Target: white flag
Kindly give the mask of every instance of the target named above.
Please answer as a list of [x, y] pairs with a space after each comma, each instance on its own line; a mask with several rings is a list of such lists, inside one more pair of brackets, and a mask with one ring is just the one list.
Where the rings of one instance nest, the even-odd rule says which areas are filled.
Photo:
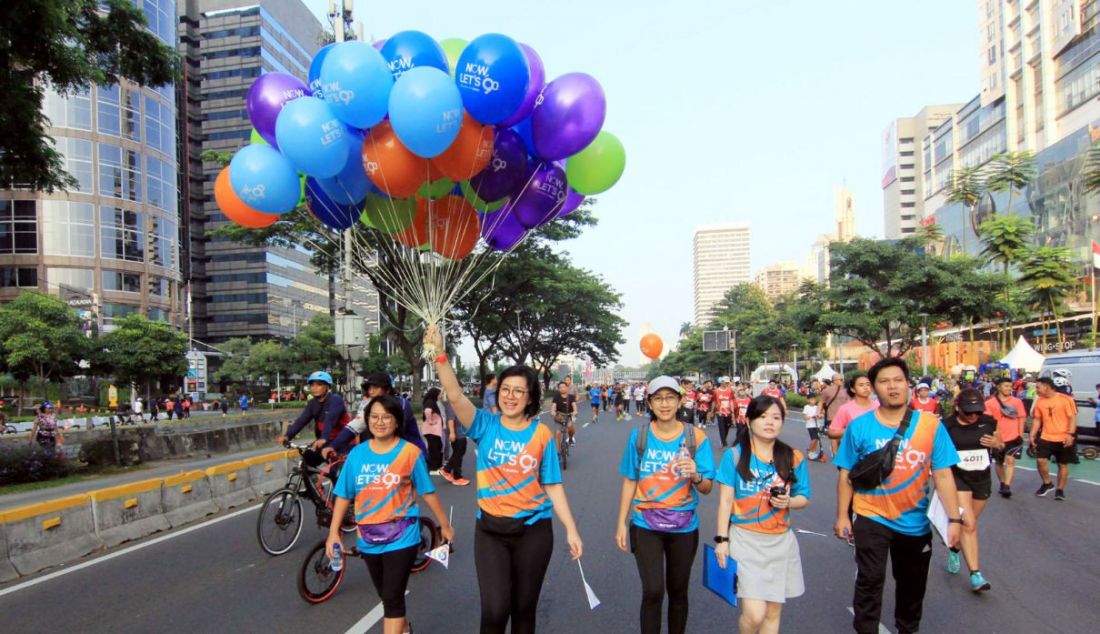
[[600, 602], [592, 589], [585, 579], [580, 560], [578, 559], [577, 561], [582, 581], [590, 608], [590, 610], [593, 610], [600, 605]]
[[449, 568], [449, 544], [443, 544], [443, 545], [426, 553], [428, 557], [442, 564], [446, 569]]

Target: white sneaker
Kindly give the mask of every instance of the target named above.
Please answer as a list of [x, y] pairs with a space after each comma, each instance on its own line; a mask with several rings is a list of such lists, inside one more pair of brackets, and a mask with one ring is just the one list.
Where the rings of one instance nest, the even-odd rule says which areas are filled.
[[440, 471], [438, 470], [431, 470], [433, 471], [429, 471], [429, 475], [432, 476], [438, 476], [440, 475]]

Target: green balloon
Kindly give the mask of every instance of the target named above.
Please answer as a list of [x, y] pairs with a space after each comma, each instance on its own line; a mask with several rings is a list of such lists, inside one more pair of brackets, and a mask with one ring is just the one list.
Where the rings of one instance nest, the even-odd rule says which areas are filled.
[[299, 173], [300, 187], [300, 199], [298, 203], [298, 207], [306, 204], [306, 185], [307, 175]]
[[372, 222], [371, 223], [370, 217], [365, 208], [360, 215], [359, 220], [362, 224], [370, 228], [376, 228]]
[[450, 74], [454, 77], [457, 62], [463, 50], [468, 44], [467, 40], [460, 38], [448, 38], [438, 42], [444, 51], [448, 61], [450, 69]]
[[262, 137], [258, 131], [253, 128], [251, 131], [250, 140], [250, 144], [257, 145], [269, 145], [269, 143]]
[[399, 199], [393, 199], [377, 194], [367, 194], [365, 208], [361, 218], [366, 217], [366, 224], [389, 234], [399, 233], [409, 227], [416, 213], [416, 203], [415, 198]]
[[503, 207], [508, 201], [510, 197], [505, 197], [499, 200], [490, 202], [480, 198], [468, 181], [464, 181], [459, 184], [465, 199], [478, 211], [485, 213], [496, 211]]
[[601, 193], [609, 189], [617, 182], [624, 172], [626, 159], [625, 150], [620, 140], [614, 135], [608, 132], [601, 131], [593, 142], [582, 151], [567, 159], [566, 170], [568, 184], [578, 193], [588, 196]]
[[417, 193], [420, 197], [432, 200], [438, 199], [450, 193], [454, 187], [454, 181], [446, 178], [441, 179], [431, 183], [425, 181]]

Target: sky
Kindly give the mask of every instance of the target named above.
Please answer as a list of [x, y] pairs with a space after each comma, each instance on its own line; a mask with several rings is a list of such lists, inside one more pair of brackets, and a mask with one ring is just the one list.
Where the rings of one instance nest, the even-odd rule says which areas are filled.
[[[926, 104], [966, 103], [979, 92], [977, 1], [971, 0], [678, 0], [499, 0], [370, 2], [358, 0], [354, 14], [367, 40], [382, 39], [401, 30], [416, 29], [441, 39], [499, 32], [532, 46], [544, 60], [548, 79], [576, 70], [592, 74], [603, 85], [608, 105], [605, 129], [619, 136], [627, 150], [626, 172], [614, 188], [600, 195], [593, 210], [600, 223], [562, 246], [576, 265], [599, 274], [622, 296], [625, 327], [620, 362], [630, 367], [643, 361], [637, 344], [650, 328], [669, 346], [677, 339], [680, 323], [694, 320], [691, 241], [697, 225], [749, 221], [753, 272], [785, 259], [803, 263], [816, 236], [832, 231], [834, 188], [845, 184], [854, 194], [858, 234], [867, 238], [883, 236], [882, 133], [893, 119], [914, 115]], [[327, 0], [303, 0], [326, 23]]]

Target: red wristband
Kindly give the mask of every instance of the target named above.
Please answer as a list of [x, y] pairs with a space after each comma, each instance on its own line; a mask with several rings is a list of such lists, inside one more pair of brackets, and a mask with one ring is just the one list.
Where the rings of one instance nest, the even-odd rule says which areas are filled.
[[439, 364], [442, 363], [447, 363], [449, 359], [446, 353], [445, 353], [438, 355], [435, 359], [435, 363]]

